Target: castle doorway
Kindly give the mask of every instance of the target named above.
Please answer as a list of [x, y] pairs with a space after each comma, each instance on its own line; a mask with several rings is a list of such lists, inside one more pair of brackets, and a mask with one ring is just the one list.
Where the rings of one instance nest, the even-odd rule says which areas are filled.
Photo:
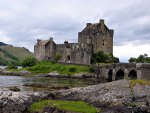
[[127, 76], [131, 79], [137, 79], [137, 75], [136, 71], [132, 70], [128, 73], [130, 74]]
[[119, 80], [124, 79], [124, 71], [122, 70], [118, 70], [115, 77], [115, 80]]
[[70, 55], [67, 55], [67, 60], [70, 64]]

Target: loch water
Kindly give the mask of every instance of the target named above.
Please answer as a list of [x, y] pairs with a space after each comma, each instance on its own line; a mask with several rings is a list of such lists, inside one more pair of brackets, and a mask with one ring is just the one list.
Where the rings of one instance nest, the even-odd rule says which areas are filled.
[[16, 87], [20, 89], [20, 92], [31, 92], [35, 91], [46, 92], [52, 91], [51, 88], [31, 87], [25, 85], [28, 84], [33, 85], [31, 84], [41, 85], [41, 84], [46, 86], [61, 87], [66, 87], [70, 88], [77, 87], [81, 87], [85, 86], [98, 84], [102, 82], [95, 79], [76, 79], [55, 78], [46, 77], [32, 76], [27, 76], [29, 77], [23, 76], [8, 76], [0, 75], [0, 90], [3, 91], [9, 91], [9, 88], [12, 87]]

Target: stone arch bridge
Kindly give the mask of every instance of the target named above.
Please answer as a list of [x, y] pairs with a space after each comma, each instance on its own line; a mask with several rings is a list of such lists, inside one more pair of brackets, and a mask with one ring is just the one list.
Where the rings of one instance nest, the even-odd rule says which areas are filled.
[[113, 64], [102, 66], [96, 66], [96, 73], [98, 77], [104, 77], [104, 78], [109, 80], [107, 81], [113, 81], [115, 80], [126, 79], [124, 78], [129, 79], [141, 79], [150, 80], [150, 64], [148, 63], [115, 63], [117, 64]]

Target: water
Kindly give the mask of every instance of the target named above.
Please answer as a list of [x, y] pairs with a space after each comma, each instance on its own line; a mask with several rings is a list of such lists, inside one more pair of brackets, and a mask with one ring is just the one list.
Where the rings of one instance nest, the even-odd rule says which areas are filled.
[[6, 66], [1, 66], [0, 64], [0, 69], [4, 69], [8, 67]]
[[9, 87], [16, 87], [20, 89], [22, 93], [23, 92], [30, 92], [35, 91], [48, 92], [53, 90], [50, 88], [45, 88], [35, 87], [23, 86], [26, 84], [43, 84], [48, 86], [61, 87], [70, 87], [68, 88], [76, 87], [80, 87], [85, 86], [92, 85], [100, 83], [99, 81], [90, 79], [91, 80], [87, 79], [88, 80], [84, 79], [85, 80], [77, 79], [71, 79], [55, 78], [39, 77], [32, 76], [28, 77], [20, 76], [6, 76], [0, 75], [0, 86], [1, 90], [6, 91], [8, 91]]

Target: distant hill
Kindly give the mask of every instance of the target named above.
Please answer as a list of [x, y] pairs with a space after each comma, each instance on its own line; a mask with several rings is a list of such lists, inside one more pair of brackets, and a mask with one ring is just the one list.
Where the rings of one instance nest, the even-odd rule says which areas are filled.
[[7, 65], [11, 63], [12, 64], [16, 65], [20, 65], [20, 64], [24, 58], [25, 59], [27, 57], [34, 56], [33, 53], [32, 53], [27, 49], [23, 47], [16, 47], [9, 45], [5, 44], [7, 45], [0, 46], [0, 65]]
[[9, 45], [2, 42], [0, 42], [0, 46], [4, 46]]

